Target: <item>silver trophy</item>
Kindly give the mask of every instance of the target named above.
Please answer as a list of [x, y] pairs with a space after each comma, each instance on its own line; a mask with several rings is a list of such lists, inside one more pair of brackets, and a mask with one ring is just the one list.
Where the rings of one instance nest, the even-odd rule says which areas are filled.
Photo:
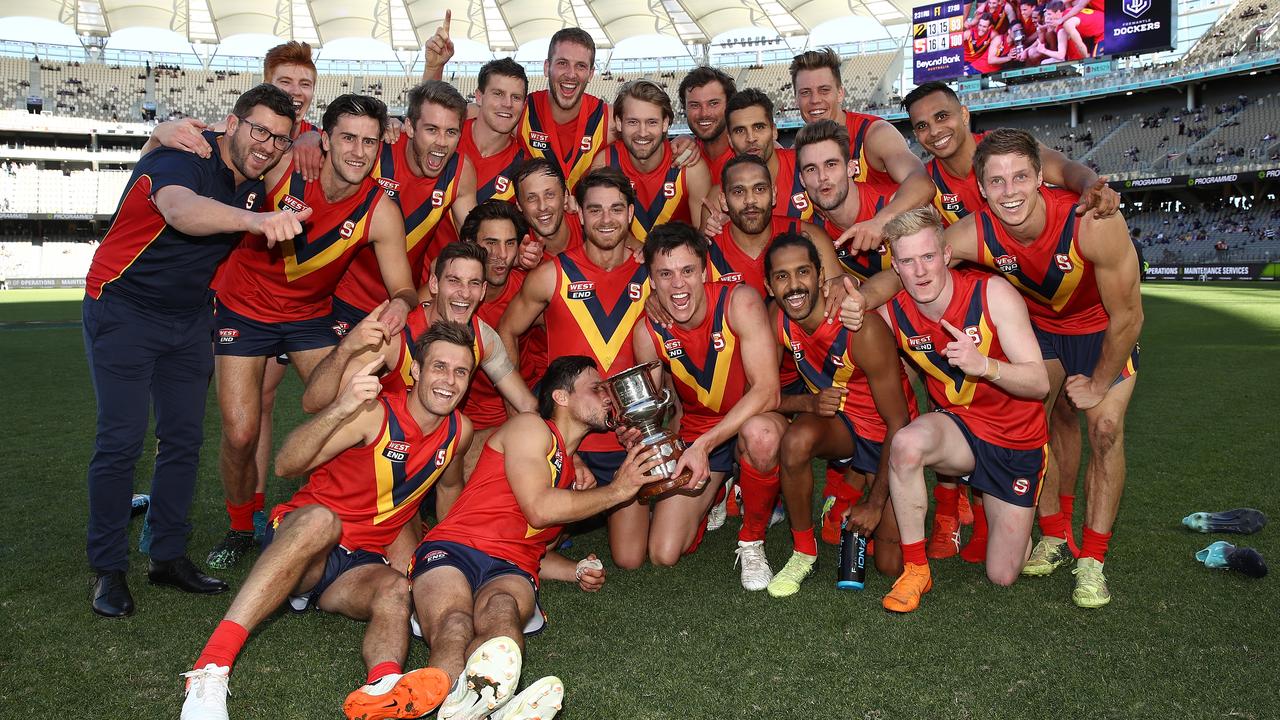
[[654, 448], [666, 460], [647, 473], [656, 480], [643, 486], [637, 496], [644, 502], [684, 485], [692, 476], [687, 470], [678, 476], [674, 475], [677, 462], [684, 449], [684, 443], [662, 424], [662, 419], [672, 400], [669, 389], [664, 388], [659, 394], [652, 381], [651, 371], [661, 365], [656, 360], [627, 369], [607, 378], [620, 423], [636, 428], [642, 433], [640, 444]]

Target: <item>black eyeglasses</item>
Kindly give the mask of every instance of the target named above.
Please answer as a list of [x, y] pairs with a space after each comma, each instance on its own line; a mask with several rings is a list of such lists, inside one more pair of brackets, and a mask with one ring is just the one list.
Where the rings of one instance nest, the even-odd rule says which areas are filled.
[[281, 151], [288, 151], [294, 141], [289, 137], [285, 135], [280, 135], [272, 133], [268, 128], [250, 121], [245, 117], [237, 116], [239, 120], [248, 126], [251, 138], [260, 142], [264, 142], [271, 140], [276, 148]]

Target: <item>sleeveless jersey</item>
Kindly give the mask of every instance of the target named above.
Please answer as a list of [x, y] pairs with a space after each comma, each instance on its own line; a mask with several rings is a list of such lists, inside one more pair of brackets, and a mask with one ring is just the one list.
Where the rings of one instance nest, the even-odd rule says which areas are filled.
[[573, 191], [578, 181], [587, 173], [596, 154], [604, 148], [608, 135], [607, 104], [600, 98], [584, 93], [576, 123], [572, 130], [572, 136], [578, 143], [572, 147], [564, 147], [560, 138], [559, 128], [553, 118], [551, 101], [548, 89], [531, 92], [517, 130], [527, 156], [545, 158], [559, 164], [569, 190]]
[[[630, 257], [612, 271], [604, 271], [589, 260], [583, 246], [562, 252], [552, 260], [556, 270], [556, 288], [544, 315], [547, 338], [555, 338], [554, 345], [548, 344], [547, 362], [566, 355], [584, 355], [596, 359], [602, 378], [636, 365], [630, 334], [643, 315], [645, 302], [650, 291], [647, 268]], [[613, 433], [592, 433], [585, 438], [579, 449], [587, 451], [616, 451], [622, 448]]]
[[773, 179], [775, 187], [775, 205], [772, 213], [777, 216], [809, 221], [813, 216], [814, 208], [806, 192], [798, 171], [796, 151], [789, 148], [774, 148], [773, 152], [779, 163], [777, 176]]
[[[1103, 38], [1105, 31], [1105, 8], [1102, 0], [1090, 0], [1089, 4], [1076, 15], [1080, 22], [1077, 26], [1077, 31], [1083, 40], [1090, 40], [1099, 41]], [[1067, 59], [1079, 59], [1084, 56], [1073, 45], [1068, 52]]]
[[383, 392], [378, 399], [385, 413], [381, 429], [372, 443], [347, 449], [313, 471], [307, 483], [286, 502], [272, 510], [272, 518], [313, 503], [335, 512], [342, 521], [340, 544], [349, 551], [360, 549], [383, 553], [408, 521], [417, 514], [421, 499], [431, 488], [458, 451], [463, 414], [456, 410], [441, 420], [435, 429], [424, 433], [409, 412], [407, 392], [402, 389]]
[[[877, 273], [890, 268], [891, 254], [887, 242], [878, 249], [851, 253], [847, 244], [836, 249], [836, 255], [845, 271], [864, 281]], [[859, 196], [859, 209], [854, 224], [870, 220], [892, 199], [891, 195], [885, 195], [875, 187], [865, 183], [855, 182], [854, 187]], [[848, 228], [843, 228], [823, 217], [823, 228], [832, 239], [838, 238]]]
[[1009, 27], [1009, 21], [1007, 9], [1008, 5], [1001, 1], [998, 11], [991, 13], [993, 20], [991, 28], [993, 33], [998, 34], [1004, 34]]
[[[766, 299], [771, 295], [764, 274], [764, 262], [768, 244], [758, 257], [752, 257], [740, 247], [731, 235], [731, 225], [726, 225], [710, 244], [708, 258], [709, 280], [714, 281], [740, 283], [744, 283], [754, 288]], [[774, 215], [771, 220], [770, 234], [772, 238], [783, 232], [799, 232], [800, 226], [799, 221], [782, 216]]]
[[476, 117], [465, 121], [457, 150], [457, 154], [467, 159], [476, 170], [476, 202], [481, 203], [491, 199], [513, 201], [515, 188], [514, 183], [515, 170], [525, 159], [525, 154], [520, 142], [513, 139], [502, 151], [490, 156], [482, 156], [473, 136]]
[[994, 30], [990, 30], [984, 35], [979, 35], [975, 26], [970, 31], [969, 37], [964, 40], [964, 61], [976, 72], [971, 74], [987, 74], [995, 72], [999, 69], [988, 61], [988, 53], [992, 42], [997, 34]]
[[669, 141], [663, 141], [662, 159], [655, 171], [643, 173], [636, 169], [624, 145], [620, 140], [607, 147], [606, 164], [619, 169], [629, 179], [636, 196], [631, 230], [633, 235], [642, 242], [647, 238], [647, 234], [655, 226], [674, 221], [690, 223], [691, 219], [685, 169], [681, 167], [671, 167], [672, 155]]
[[729, 322], [729, 306], [732, 293], [737, 283], [707, 282], [703, 289], [707, 303], [705, 317], [697, 327], [689, 329], [677, 325], [667, 328], [654, 324], [646, 317], [644, 326], [657, 351], [658, 356], [671, 375], [683, 409], [679, 434], [684, 442], [692, 442], [715, 426], [736, 404], [747, 390], [746, 378], [737, 336]]
[[1080, 249], [1078, 234], [1079, 218], [1074, 214], [1079, 195], [1065, 190], [1043, 187], [1040, 191], [1046, 210], [1045, 228], [1030, 245], [1024, 245], [1012, 238], [988, 208], [979, 213], [976, 225], [979, 263], [1000, 273], [1016, 287], [1026, 299], [1031, 321], [1037, 328], [1058, 334], [1073, 335], [1089, 334], [1105, 330], [1110, 319], [1102, 303], [1092, 263], [1085, 259]]
[[[507, 412], [501, 395], [486, 373], [481, 372], [474, 375], [469, 389], [464, 401], [464, 412], [472, 422], [475, 429], [480, 430], [498, 426], [507, 421]], [[506, 308], [518, 293], [526, 276], [523, 272], [512, 269], [500, 295], [492, 300], [483, 301], [473, 317], [477, 321], [482, 321], [493, 327], [497, 327]], [[522, 337], [519, 343], [520, 363], [522, 370], [525, 360], [525, 348], [526, 344]]]
[[[420, 304], [409, 313], [402, 331], [398, 357], [393, 366], [388, 372], [381, 376], [380, 381], [384, 391], [394, 391], [407, 390], [414, 385], [411, 368], [414, 361], [413, 348], [419, 338], [430, 329], [427, 304]], [[488, 353], [481, 330], [484, 324], [477, 315], [473, 315], [469, 324], [475, 339], [472, 347], [475, 360], [472, 376], [472, 383], [483, 373], [480, 367]]]
[[[868, 379], [852, 358], [848, 347], [854, 335], [840, 323], [820, 323], [816, 332], [811, 335], [798, 323], [790, 319], [785, 312], [778, 311], [775, 327], [777, 339], [792, 360], [810, 393], [816, 394], [827, 387], [846, 388], [850, 391], [841, 401], [839, 411], [849, 418], [860, 438], [883, 443], [887, 428], [875, 406]], [[909, 418], [917, 417], [916, 400], [905, 372], [898, 362]]]
[[[521, 509], [508, 480], [505, 465], [505, 455], [486, 444], [461, 494], [444, 519], [426, 534], [426, 541], [444, 541], [458, 543], [512, 563], [528, 574], [537, 582], [540, 563], [546, 553], [547, 545], [560, 535], [563, 525], [544, 528], [533, 528]], [[550, 486], [561, 489], [571, 489], [574, 479], [574, 465], [566, 455], [564, 441], [553, 422], [545, 421], [552, 434], [553, 442], [546, 455], [546, 462], [551, 475]]]
[[850, 139], [850, 158], [856, 165], [854, 180], [861, 184], [865, 183], [875, 188], [880, 194], [891, 196], [897, 192], [899, 185], [888, 172], [873, 168], [867, 160], [866, 141], [875, 121], [882, 120], [878, 116], [850, 111], [845, 111], [845, 123]]
[[[966, 376], [964, 372], [950, 365], [942, 352], [953, 338], [940, 324], [922, 315], [906, 291], [901, 291], [890, 300], [888, 311], [891, 326], [900, 349], [923, 373], [927, 389], [935, 408], [947, 410], [960, 417], [976, 436], [990, 443], [1009, 449], [1033, 449], [1047, 444], [1047, 426], [1041, 401], [1015, 397], [984, 379]], [[1007, 363], [1008, 359], [1000, 346], [997, 328], [992, 321], [986, 299], [986, 285], [990, 275], [980, 271], [950, 269], [954, 295], [941, 317], [976, 339], [979, 351], [984, 355]]]
[[708, 165], [711, 175], [711, 185], [722, 185], [722, 175], [723, 169], [727, 162], [735, 156], [732, 146], [728, 145], [718, 156], [712, 157], [707, 153], [706, 144], [699, 140], [698, 145], [704, 160]]
[[[942, 216], [944, 225], [949, 226], [970, 214], [984, 209], [988, 206], [985, 199], [981, 194], [975, 172], [970, 167], [965, 177], [957, 178], [948, 172], [938, 158], [931, 158], [925, 168], [937, 188], [933, 203]], [[983, 139], [986, 133], [974, 133], [972, 137], [975, 145]]]
[[239, 314], [261, 322], [294, 322], [324, 316], [331, 311], [331, 297], [356, 256], [368, 246], [370, 224], [377, 204], [387, 196], [372, 177], [367, 177], [354, 193], [337, 203], [329, 203], [319, 182], [306, 183], [292, 163], [283, 178], [269, 193], [270, 209], [299, 211], [312, 207], [312, 216], [303, 225], [303, 233], [268, 250], [262, 237], [248, 233], [220, 269], [214, 283], [220, 304]]

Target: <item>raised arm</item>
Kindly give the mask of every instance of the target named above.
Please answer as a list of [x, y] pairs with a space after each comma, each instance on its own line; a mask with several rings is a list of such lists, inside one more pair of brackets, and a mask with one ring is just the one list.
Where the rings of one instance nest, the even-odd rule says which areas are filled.
[[398, 351], [399, 347], [391, 342], [401, 343], [399, 336], [388, 335], [384, 326], [378, 319], [387, 304], [385, 300], [381, 305], [349, 331], [342, 339], [315, 367], [307, 381], [302, 400], [303, 411], [309, 413], [318, 412], [334, 401], [339, 391], [357, 370], [378, 358], [382, 358], [385, 367], [393, 369], [397, 358], [393, 350]]
[[370, 240], [390, 302], [379, 318], [386, 328], [389, 335], [396, 335], [401, 331], [408, 313], [419, 302], [414, 277], [407, 258], [403, 217], [395, 204], [387, 200], [381, 202], [375, 207], [370, 234]]
[[544, 263], [530, 272], [516, 297], [512, 300], [503, 314], [498, 329], [498, 333], [507, 351], [509, 357], [518, 357], [518, 337], [526, 332], [536, 321], [548, 305], [555, 289], [556, 271], [553, 263]]
[[1118, 209], [1121, 195], [1108, 186], [1105, 179], [1099, 176], [1094, 170], [1083, 164], [1069, 159], [1065, 154], [1041, 144], [1039, 150], [1041, 158], [1043, 178], [1046, 183], [1066, 188], [1080, 195], [1080, 202], [1076, 210], [1077, 215], [1082, 215], [1093, 209], [1095, 219], [1101, 219], [1112, 216]]
[[932, 202], [937, 190], [919, 158], [912, 153], [901, 134], [886, 120], [874, 124], [868, 133], [865, 145], [867, 160], [873, 168], [882, 169], [890, 175], [899, 186], [894, 198], [899, 207], [906, 209], [923, 206]]
[[507, 403], [517, 412], [537, 412], [537, 403], [495, 329], [482, 321], [479, 325], [486, 356], [481, 360], [481, 368]]
[[451, 16], [451, 9], [446, 9], [444, 19], [442, 24], [428, 41], [425, 47], [426, 61], [421, 81], [436, 80], [442, 80], [444, 67], [454, 54], [455, 50], [454, 44], [450, 36]]
[[1034, 335], [1024, 299], [1005, 279], [993, 276], [987, 280], [986, 296], [1000, 344], [1009, 361], [1003, 361], [983, 355], [972, 337], [944, 320], [943, 325], [952, 338], [943, 351], [949, 363], [963, 371], [970, 377], [984, 379], [1016, 397], [1041, 400], [1049, 393], [1049, 381], [1037, 340]]
[[365, 365], [350, 379], [337, 399], [289, 435], [275, 459], [275, 473], [282, 477], [296, 477], [306, 474], [350, 447], [371, 441], [381, 425], [385, 410], [375, 401], [382, 387], [373, 372], [380, 359]]

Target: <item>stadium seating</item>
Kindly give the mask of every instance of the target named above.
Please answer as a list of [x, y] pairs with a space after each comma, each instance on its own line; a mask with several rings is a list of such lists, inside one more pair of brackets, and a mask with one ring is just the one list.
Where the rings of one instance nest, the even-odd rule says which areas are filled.
[[[1226, 261], [1231, 262], [1262, 261], [1280, 258], [1280, 204], [1270, 202], [1251, 207], [1247, 213], [1243, 208], [1227, 204], [1212, 208], [1181, 207], [1175, 212], [1168, 208], [1126, 209], [1126, 218], [1131, 229], [1137, 231], [1138, 241], [1143, 248], [1144, 258], [1148, 263]], [[1225, 251], [1214, 248], [1220, 242], [1227, 244]]]

